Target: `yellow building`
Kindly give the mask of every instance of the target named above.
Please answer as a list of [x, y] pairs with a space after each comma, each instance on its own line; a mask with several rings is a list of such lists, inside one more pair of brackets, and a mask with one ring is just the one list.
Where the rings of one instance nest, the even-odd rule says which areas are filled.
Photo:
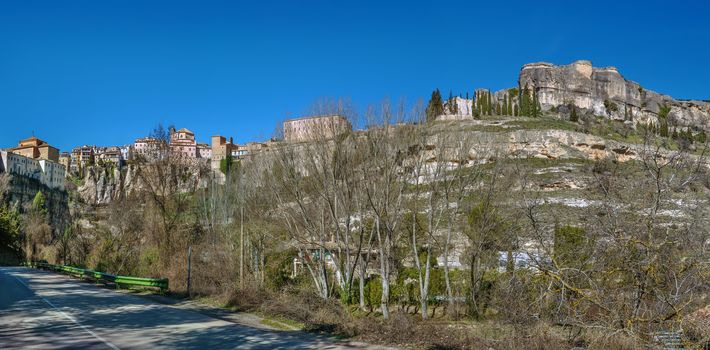
[[68, 175], [70, 169], [71, 161], [71, 156], [68, 152], [64, 152], [60, 154], [59, 159], [59, 163], [63, 166], [65, 167], [65, 171]]
[[239, 146], [233, 143], [231, 136], [228, 142], [225, 137], [217, 135], [211, 137], [211, 168], [216, 170], [220, 168], [220, 162], [224, 159], [226, 159], [228, 155], [233, 155], [234, 152], [236, 152]]
[[56, 148], [51, 146], [44, 141], [33, 136], [19, 142], [18, 146], [10, 150], [13, 153], [18, 154], [31, 159], [41, 159], [50, 160], [54, 162], [59, 162], [59, 150]]
[[288, 120], [283, 123], [283, 128], [284, 140], [287, 142], [299, 142], [312, 141], [324, 139], [330, 139], [336, 136], [347, 132], [352, 129], [351, 125], [346, 118], [339, 115], [325, 115], [323, 116], [313, 116]]

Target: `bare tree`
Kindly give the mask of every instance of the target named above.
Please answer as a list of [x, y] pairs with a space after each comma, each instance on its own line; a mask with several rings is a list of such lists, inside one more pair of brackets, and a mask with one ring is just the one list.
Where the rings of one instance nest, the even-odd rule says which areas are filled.
[[367, 119], [370, 124], [365, 137], [364, 149], [366, 161], [361, 170], [364, 178], [369, 180], [364, 187], [365, 194], [369, 208], [374, 218], [375, 236], [377, 244], [381, 281], [382, 285], [381, 310], [384, 318], [389, 318], [390, 280], [395, 247], [399, 239], [400, 227], [404, 205], [404, 196], [406, 187], [405, 176], [401, 169], [402, 164], [407, 153], [408, 145], [403, 140], [404, 128], [400, 128], [397, 124], [405, 119], [406, 114], [402, 103], [396, 111], [392, 111], [390, 104], [386, 100], [377, 116], [372, 109], [368, 114]]
[[639, 160], [622, 164], [619, 159], [605, 159], [592, 164], [589, 171], [593, 175], [590, 188], [599, 199], [599, 204], [584, 211], [579, 221], [589, 223], [570, 228], [557, 225], [557, 218], [552, 216], [538, 200], [530, 200], [525, 209], [528, 220], [528, 239], [534, 242], [539, 258], [533, 259], [536, 268], [541, 272], [547, 287], [540, 290], [539, 302], [554, 303], [552, 316], [556, 322], [587, 328], [601, 328], [613, 331], [619, 330], [638, 336], [660, 329], [677, 327], [686, 313], [700, 307], [697, 296], [707, 294], [708, 288], [705, 279], [707, 268], [702, 262], [707, 246], [708, 234], [707, 189], [703, 183], [707, 181], [707, 170], [703, 155], [697, 156], [663, 150], [659, 146], [648, 143], [639, 151]]
[[[443, 196], [443, 207], [446, 219], [446, 235], [443, 242], [444, 277], [449, 306], [453, 305], [454, 301], [450, 273], [450, 252], [455, 229], [462, 231], [461, 227], [463, 209], [465, 204], [465, 199], [469, 196], [477, 182], [481, 179], [484, 173], [483, 163], [490, 157], [489, 150], [479, 147], [474, 150], [475, 143], [471, 134], [461, 130], [456, 130], [446, 134], [439, 134], [437, 147], [440, 151], [440, 157], [448, 160], [447, 163], [451, 165], [446, 174], [442, 176], [440, 190]], [[475, 159], [471, 154], [472, 150], [476, 152]]]

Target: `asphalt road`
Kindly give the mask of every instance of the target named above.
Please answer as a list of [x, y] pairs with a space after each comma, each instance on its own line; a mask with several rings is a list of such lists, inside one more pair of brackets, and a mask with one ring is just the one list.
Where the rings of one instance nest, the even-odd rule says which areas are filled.
[[211, 317], [201, 313], [157, 303], [142, 297], [121, 293], [53, 273], [21, 267], [0, 268], [0, 349], [161, 349], [189, 349], [198, 348], [207, 350], [228, 349], [354, 349], [367, 347], [363, 345], [347, 343], [302, 332], [284, 332], [256, 329]]

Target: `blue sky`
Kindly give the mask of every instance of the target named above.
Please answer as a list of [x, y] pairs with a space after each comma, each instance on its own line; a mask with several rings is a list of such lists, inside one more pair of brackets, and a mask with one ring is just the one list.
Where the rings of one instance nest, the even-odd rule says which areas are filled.
[[313, 103], [324, 98], [349, 98], [360, 112], [384, 99], [414, 101], [427, 98], [433, 88], [460, 93], [483, 87], [497, 89], [515, 86], [521, 64], [540, 60], [564, 65], [578, 59], [591, 59], [595, 66], [615, 65], [626, 78], [637, 81], [647, 88], [682, 98], [710, 99], [710, 5], [706, 2], [615, 1], [611, 2], [527, 1], [446, 2], [388, 1], [143, 1], [1, 0], [0, 13], [0, 147], [9, 147], [32, 133], [65, 150], [81, 144], [120, 145], [147, 134], [158, 122], [193, 129], [200, 141], [207, 142], [212, 134], [234, 136], [236, 142], [267, 139], [281, 120], [308, 114]]

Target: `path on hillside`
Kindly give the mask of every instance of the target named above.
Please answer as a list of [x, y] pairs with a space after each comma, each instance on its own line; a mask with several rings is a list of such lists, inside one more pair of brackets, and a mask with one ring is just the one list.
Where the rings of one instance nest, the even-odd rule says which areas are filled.
[[200, 313], [154, 302], [145, 298], [121, 293], [53, 273], [20, 267], [0, 268], [0, 349], [19, 349], [32, 348], [51, 349], [62, 348], [103, 349], [189, 349], [198, 348], [211, 350], [224, 349], [364, 349], [365, 345], [342, 342], [302, 332], [271, 331], [247, 327]]

